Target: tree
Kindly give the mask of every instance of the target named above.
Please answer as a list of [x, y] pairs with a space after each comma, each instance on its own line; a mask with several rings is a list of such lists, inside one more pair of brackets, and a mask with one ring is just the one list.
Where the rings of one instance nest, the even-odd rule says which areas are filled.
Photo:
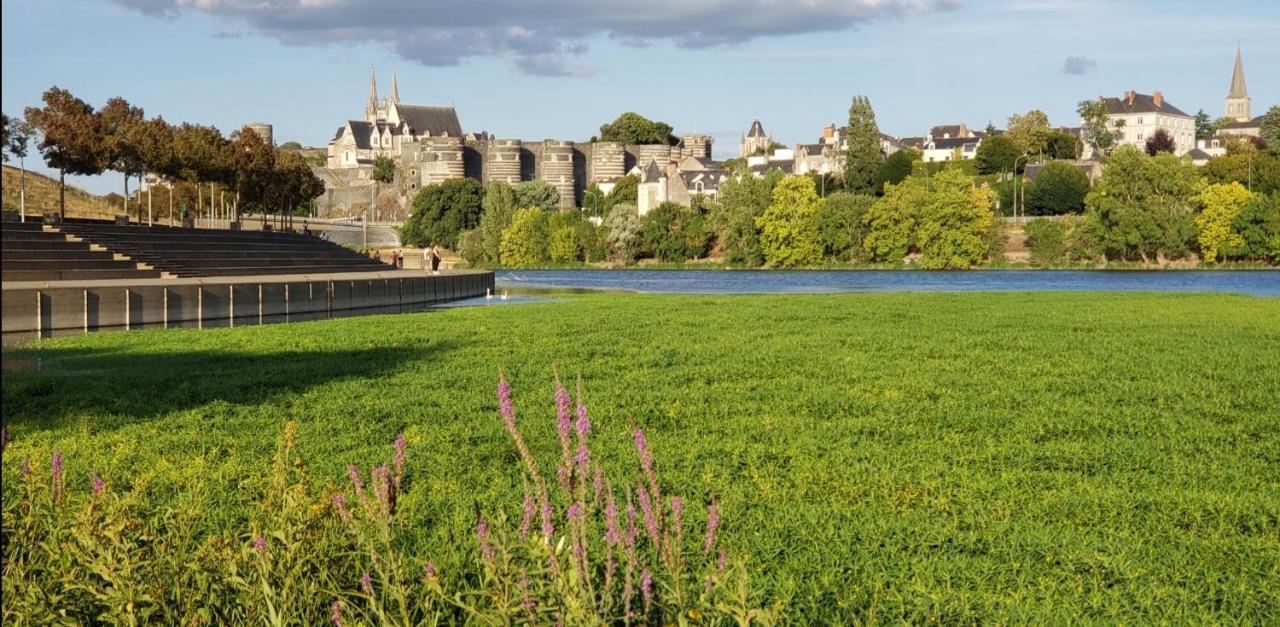
[[[173, 130], [173, 159], [170, 172], [165, 173], [172, 178], [181, 179], [191, 184], [196, 189], [197, 209], [200, 210], [201, 198], [199, 188], [202, 181], [234, 181], [235, 177], [234, 161], [228, 160], [228, 155], [232, 153], [228, 142], [217, 128], [184, 123]], [[239, 209], [237, 209], [237, 219], [239, 219]]]
[[414, 213], [402, 228], [402, 236], [415, 245], [440, 244], [452, 249], [456, 247], [461, 232], [476, 227], [479, 223], [484, 190], [476, 180], [467, 178], [448, 180], [421, 188], [413, 200]]
[[18, 158], [20, 168], [19, 191], [19, 209], [20, 219], [25, 220], [25, 158], [28, 154], [34, 130], [28, 121], [6, 117], [4, 124], [4, 137], [3, 142], [0, 146], [4, 152], [4, 160], [8, 162], [8, 155]]
[[673, 202], [663, 202], [641, 217], [640, 242], [645, 252], [659, 260], [667, 262], [675, 262], [704, 256], [710, 236], [703, 217], [693, 210]]
[[635, 205], [620, 204], [613, 207], [604, 222], [607, 229], [606, 239], [616, 258], [625, 263], [629, 263], [635, 259], [639, 251], [642, 224]]
[[479, 228], [464, 231], [459, 235], [458, 254], [472, 267], [479, 267], [485, 264], [485, 256], [483, 236]]
[[563, 226], [551, 231], [548, 247], [548, 255], [551, 262], [559, 264], [566, 264], [580, 261], [581, 248], [577, 238], [577, 230], [571, 226]]
[[1229, 252], [1233, 256], [1262, 261], [1269, 260], [1280, 265], [1280, 193], [1273, 192], [1269, 194], [1254, 194], [1252, 199], [1237, 215], [1232, 226], [1234, 232], [1240, 235], [1240, 245], [1232, 248]]
[[467, 259], [474, 265], [492, 266], [499, 263], [502, 234], [510, 225], [517, 208], [514, 189], [504, 181], [497, 180], [486, 184], [482, 204], [482, 213], [477, 229], [480, 239], [480, 250], [475, 259]]
[[917, 220], [916, 241], [921, 254], [920, 266], [929, 269], [954, 269], [971, 267], [982, 261], [987, 251], [986, 235], [993, 225], [993, 216], [989, 190], [974, 185], [972, 178], [959, 170], [947, 169], [939, 173], [932, 181], [932, 190], [919, 212]]
[[267, 214], [284, 210], [288, 195], [285, 191], [286, 185], [281, 184], [281, 171], [277, 169], [275, 149], [264, 141], [262, 136], [246, 125], [232, 134], [229, 146], [232, 157], [232, 183], [238, 199], [236, 206], [236, 220], [240, 220], [240, 213], [243, 207], [250, 207], [258, 210], [265, 221]]
[[1201, 169], [1201, 173], [1211, 183], [1239, 182], [1252, 192], [1269, 193], [1280, 189], [1280, 155], [1258, 150], [1252, 143], [1243, 140], [1229, 143], [1227, 147], [1227, 154], [1210, 159]]
[[1216, 131], [1210, 116], [1201, 108], [1195, 116], [1194, 120], [1195, 126], [1195, 136], [1197, 140], [1211, 138]]
[[867, 230], [863, 217], [876, 200], [876, 196], [866, 195], [856, 195], [839, 192], [827, 196], [818, 211], [815, 219], [819, 241], [822, 247], [824, 255], [830, 258], [846, 260], [862, 256], [862, 246]]
[[1260, 135], [1261, 138], [1266, 142], [1271, 153], [1275, 155], [1280, 155], [1280, 106], [1272, 106], [1262, 117]]
[[1172, 136], [1163, 128], [1159, 128], [1145, 141], [1145, 148], [1148, 155], [1153, 156], [1161, 152], [1172, 154], [1176, 152], [1176, 144]]
[[876, 194], [876, 178], [882, 160], [879, 131], [875, 118], [874, 111], [868, 98], [864, 96], [855, 96], [851, 101], [846, 138], [848, 145], [844, 161], [845, 190], [851, 193]]
[[635, 205], [638, 200], [638, 189], [639, 179], [636, 175], [628, 174], [618, 179], [606, 197], [604, 204], [604, 212], [600, 215], [606, 215], [615, 205], [624, 203]]
[[1104, 158], [1109, 155], [1122, 138], [1124, 119], [1111, 120], [1105, 101], [1097, 100], [1085, 100], [1078, 104], [1077, 112], [1083, 123], [1084, 142], [1091, 147], [1096, 158]]
[[771, 202], [773, 189], [784, 176], [779, 170], [766, 173], [764, 177], [758, 178], [748, 173], [735, 175], [722, 183], [717, 201], [710, 211], [710, 225], [718, 241], [719, 248], [726, 261], [755, 266], [763, 263], [764, 257], [760, 247], [756, 219], [763, 214]]
[[[107, 168], [123, 174], [124, 202], [123, 212], [128, 215], [129, 183], [131, 177], [142, 174], [146, 164], [142, 148], [142, 135], [145, 131], [145, 119], [143, 110], [130, 104], [122, 98], [116, 97], [108, 100], [98, 113], [100, 125], [105, 141]], [[139, 221], [141, 221], [141, 213], [139, 208]]]
[[910, 250], [916, 223], [916, 214], [927, 200], [928, 195], [923, 185], [917, 183], [913, 177], [909, 177], [900, 184], [887, 186], [884, 195], [869, 208], [863, 218], [867, 231], [862, 245], [870, 261], [900, 263]]
[[1032, 262], [1041, 266], [1047, 266], [1062, 260], [1066, 253], [1067, 248], [1066, 237], [1066, 226], [1060, 221], [1043, 218], [1037, 218], [1025, 224], [1026, 243]]
[[922, 157], [921, 151], [909, 148], [896, 151], [882, 162], [875, 183], [875, 195], [882, 195], [886, 184], [897, 184], [910, 175], [915, 161], [919, 161]]
[[612, 122], [602, 125], [599, 140], [605, 142], [620, 142], [624, 144], [658, 144], [677, 145], [679, 140], [672, 133], [673, 128], [668, 124], [651, 120], [633, 112], [627, 112], [622, 114]]
[[[380, 195], [379, 185], [383, 184], [389, 184], [393, 182], [396, 174], [396, 165], [394, 160], [385, 155], [378, 155], [374, 159], [370, 176], [374, 186], [374, 199], [378, 198]], [[376, 203], [370, 208], [376, 211]], [[381, 216], [370, 216], [376, 219]]]
[[975, 157], [975, 165], [979, 174], [994, 174], [1006, 172], [1012, 172], [1016, 162], [1023, 153], [1014, 140], [1003, 135], [991, 135], [983, 138], [978, 147]]
[[560, 207], [560, 194], [556, 188], [543, 180], [533, 180], [519, 183], [513, 187], [515, 200], [517, 208], [535, 208], [549, 212], [558, 211]]
[[1042, 153], [1047, 151], [1049, 137], [1052, 132], [1047, 115], [1042, 111], [1035, 109], [1021, 115], [1016, 114], [1009, 117], [1006, 131], [1004, 136], [1009, 138], [1017, 147], [1019, 153], [1033, 155]]
[[1110, 158], [1101, 177], [1086, 197], [1086, 221], [1083, 226], [1088, 236], [1096, 241], [1101, 252], [1109, 258], [1149, 261], [1182, 256], [1190, 252], [1196, 228], [1192, 220], [1193, 199], [1200, 175], [1194, 166], [1166, 153], [1151, 158], [1133, 146], [1126, 145], [1117, 148]]
[[817, 218], [824, 201], [817, 196], [812, 180], [804, 177], [790, 177], [783, 180], [774, 188], [771, 203], [763, 215], [756, 219], [756, 224], [760, 231], [761, 248], [768, 264], [773, 267], [791, 267], [817, 264], [822, 259], [823, 247], [818, 233]]
[[1036, 216], [1073, 214], [1083, 213], [1084, 201], [1090, 187], [1090, 182], [1087, 175], [1077, 167], [1064, 161], [1052, 161], [1039, 170], [1034, 181], [1028, 183], [1025, 193], [1026, 214]]
[[101, 173], [107, 166], [107, 153], [99, 120], [92, 106], [77, 98], [67, 91], [55, 86], [44, 92], [42, 98], [45, 104], [43, 108], [28, 107], [25, 112], [27, 121], [40, 132], [41, 140], [37, 147], [48, 165], [59, 170], [59, 215], [65, 219], [65, 175], [95, 175]]
[[[143, 162], [142, 172], [150, 172], [172, 179], [175, 158], [174, 147], [174, 129], [163, 118], [157, 117], [146, 121], [138, 130], [136, 138], [137, 147]], [[148, 224], [151, 224], [151, 192], [148, 191]], [[139, 205], [139, 219], [141, 222], [141, 205]]]
[[1204, 187], [1196, 196], [1196, 201], [1203, 208], [1194, 220], [1200, 232], [1197, 238], [1200, 245], [1202, 258], [1207, 262], [1215, 262], [1220, 254], [1230, 249], [1242, 247], [1245, 242], [1243, 236], [1234, 229], [1234, 222], [1242, 210], [1253, 198], [1253, 194], [1237, 182], [1224, 184], [1211, 184]]
[[1074, 160], [1079, 159], [1082, 153], [1083, 146], [1079, 137], [1073, 134], [1062, 132], [1054, 131], [1049, 134], [1046, 152], [1052, 159], [1065, 160]]
[[301, 144], [296, 141], [288, 141], [281, 144], [278, 148], [281, 150], [301, 150], [302, 148]]
[[548, 238], [546, 212], [536, 208], [524, 208], [517, 211], [513, 217], [511, 226], [503, 232], [500, 253], [500, 261], [504, 266], [517, 268], [535, 266], [546, 262]]

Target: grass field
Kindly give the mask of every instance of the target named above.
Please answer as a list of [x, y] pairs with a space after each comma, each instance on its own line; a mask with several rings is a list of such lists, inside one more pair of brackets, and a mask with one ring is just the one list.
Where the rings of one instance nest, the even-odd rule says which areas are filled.
[[[26, 191], [26, 211], [29, 216], [38, 216], [48, 213], [57, 213], [59, 208], [58, 179], [27, 171], [25, 179]], [[111, 218], [122, 211], [118, 203], [113, 209], [103, 197], [93, 195], [75, 186], [68, 184], [66, 188], [67, 217], [92, 218]], [[20, 169], [5, 164], [3, 168], [3, 203], [5, 210], [18, 211], [20, 206]]]
[[201, 490], [220, 507], [199, 524], [210, 534], [243, 525], [241, 482], [266, 471], [284, 421], [299, 420], [301, 453], [313, 476], [339, 484], [347, 464], [382, 461], [395, 434], [405, 432], [415, 481], [401, 503], [416, 524], [406, 542], [448, 564], [473, 523], [475, 508], [520, 503], [519, 462], [498, 418], [494, 390], [500, 368], [512, 382], [521, 423], [538, 457], [555, 460], [553, 366], [568, 377], [580, 376], [594, 422], [594, 453], [619, 483], [634, 479], [631, 424], [643, 426], [670, 492], [721, 504], [724, 541], [751, 560], [756, 582], [792, 622], [1103, 623], [1276, 623], [1280, 618], [1280, 300], [1216, 295], [1082, 294], [928, 294], [756, 296], [587, 295], [556, 302], [238, 329], [111, 333], [54, 341], [10, 355], [3, 382], [4, 421], [16, 437], [4, 464], [23, 452], [62, 447], [71, 477], [98, 471], [112, 484], [147, 483], [157, 499], [183, 500], [176, 487]]

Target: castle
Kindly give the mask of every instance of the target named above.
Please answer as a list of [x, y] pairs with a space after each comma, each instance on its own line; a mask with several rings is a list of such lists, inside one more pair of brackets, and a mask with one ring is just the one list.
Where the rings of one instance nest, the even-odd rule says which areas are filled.
[[[626, 145], [616, 142], [577, 142], [559, 139], [527, 140], [491, 137], [487, 132], [464, 133], [454, 106], [401, 104], [396, 77], [393, 70], [389, 99], [378, 99], [376, 77], [371, 71], [369, 93], [363, 120], [349, 120], [338, 128], [327, 148], [326, 166], [321, 174], [331, 197], [335, 191], [369, 186], [374, 158], [385, 156], [396, 160], [400, 192], [410, 197], [421, 186], [464, 177], [484, 183], [501, 180], [512, 184], [532, 180], [544, 180], [559, 191], [562, 209], [579, 207], [588, 186], [595, 184], [606, 194], [627, 173], [642, 175], [644, 167], [651, 163], [672, 171], [685, 158], [711, 159], [712, 137], [694, 134], [682, 136], [679, 145], [656, 144]], [[349, 195], [352, 200], [369, 199], [368, 190]]]

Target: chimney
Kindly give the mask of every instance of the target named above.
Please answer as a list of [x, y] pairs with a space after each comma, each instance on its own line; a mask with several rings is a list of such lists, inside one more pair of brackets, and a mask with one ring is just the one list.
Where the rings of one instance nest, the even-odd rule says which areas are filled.
[[1154, 91], [1153, 98], [1154, 104], [1157, 109], [1161, 108], [1164, 99], [1161, 91]]
[[1136, 93], [1133, 89], [1128, 91], [1126, 91], [1125, 98], [1127, 104], [1132, 106], [1136, 97]]
[[823, 128], [823, 138], [828, 139], [833, 138], [835, 133], [835, 129], [834, 124], [830, 124]]

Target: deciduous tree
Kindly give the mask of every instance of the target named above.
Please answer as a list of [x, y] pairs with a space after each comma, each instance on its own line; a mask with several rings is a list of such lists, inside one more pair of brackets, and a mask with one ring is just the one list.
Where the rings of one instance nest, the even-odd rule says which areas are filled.
[[547, 231], [547, 213], [537, 208], [524, 208], [516, 211], [511, 224], [503, 233], [500, 254], [500, 260], [503, 265], [509, 267], [532, 267], [546, 262], [549, 235]]
[[1116, 149], [1104, 169], [1101, 177], [1086, 197], [1086, 221], [1083, 226], [1108, 258], [1149, 261], [1180, 257], [1190, 252], [1196, 229], [1192, 220], [1193, 200], [1200, 175], [1194, 166], [1166, 153], [1151, 158], [1135, 147], [1126, 145]]
[[1095, 158], [1104, 158], [1111, 154], [1122, 137], [1124, 121], [1121, 119], [1111, 120], [1105, 101], [1097, 100], [1085, 100], [1078, 103], [1077, 112], [1081, 119], [1083, 126], [1084, 142], [1092, 147]]
[[607, 230], [606, 239], [616, 259], [625, 263], [633, 262], [639, 252], [642, 224], [635, 206], [623, 203], [613, 207], [605, 221], [605, 226]]
[[756, 219], [756, 224], [760, 231], [760, 241], [763, 254], [768, 264], [773, 267], [791, 267], [815, 264], [822, 260], [823, 246], [818, 234], [817, 218], [824, 201], [818, 197], [812, 181], [806, 177], [790, 177], [783, 180], [774, 188], [771, 203], [762, 216]]
[[672, 135], [673, 128], [668, 124], [651, 120], [635, 112], [627, 112], [622, 114], [612, 122], [605, 124], [601, 126], [599, 140], [606, 142], [620, 142], [626, 144], [663, 144], [674, 145], [678, 144], [678, 139]]
[[[975, 157], [975, 165], [979, 174], [994, 174], [1012, 171], [1018, 158], [1023, 154], [1016, 142], [1012, 139], [1003, 135], [991, 135], [983, 138], [978, 147]], [[1021, 166], [1025, 164], [1017, 164]]]
[[1016, 114], [1009, 117], [1006, 130], [1004, 135], [1014, 142], [1020, 154], [1029, 154], [1033, 155], [1046, 152], [1051, 131], [1047, 115], [1041, 111], [1036, 109], [1020, 115]]
[[533, 180], [519, 183], [513, 187], [517, 209], [536, 208], [544, 211], [551, 212], [559, 210], [561, 201], [559, 192], [555, 187], [543, 180]]
[[882, 162], [875, 183], [875, 195], [882, 195], [886, 184], [897, 184], [910, 175], [915, 161], [919, 161], [922, 157], [921, 152], [914, 149], [907, 148], [895, 152]]
[[484, 190], [476, 180], [467, 178], [449, 180], [421, 188], [413, 200], [414, 213], [402, 228], [402, 236], [415, 245], [440, 244], [450, 248], [456, 248], [459, 234], [478, 225], [481, 213], [481, 206]]
[[1274, 155], [1280, 155], [1280, 105], [1270, 107], [1266, 113], [1262, 116], [1260, 136], [1267, 144], [1269, 151]]
[[1034, 181], [1028, 183], [1025, 193], [1026, 214], [1036, 216], [1073, 214], [1082, 213], [1084, 209], [1084, 201], [1090, 187], [1090, 182], [1087, 175], [1077, 167], [1064, 161], [1052, 161], [1040, 169]]
[[1159, 128], [1145, 141], [1145, 150], [1149, 156], [1154, 156], [1162, 152], [1172, 154], [1176, 152], [1176, 143], [1173, 137], [1163, 128]]
[[869, 195], [855, 195], [841, 192], [827, 196], [817, 212], [816, 223], [819, 240], [822, 246], [824, 255], [830, 258], [848, 261], [862, 256], [863, 250], [862, 244], [866, 234], [867, 227], [863, 219], [867, 211], [876, 201], [876, 197]]
[[1245, 242], [1243, 236], [1234, 229], [1234, 222], [1242, 210], [1253, 198], [1253, 194], [1237, 182], [1222, 184], [1211, 184], [1204, 187], [1196, 196], [1196, 202], [1201, 206], [1201, 212], [1194, 218], [1199, 231], [1197, 238], [1200, 245], [1201, 257], [1208, 262], [1215, 262], [1220, 255], [1228, 250], [1241, 247]]
[[55, 86], [46, 91], [42, 97], [45, 106], [41, 108], [30, 107], [26, 109], [26, 119], [39, 131], [41, 138], [38, 148], [48, 165], [59, 170], [59, 214], [65, 219], [65, 175], [97, 175], [107, 167], [109, 157], [99, 119], [92, 106], [63, 89]]
[[971, 267], [981, 262], [987, 251], [986, 235], [992, 226], [993, 216], [989, 190], [977, 187], [971, 177], [958, 170], [945, 169], [932, 179], [932, 190], [917, 217], [916, 241], [921, 254], [920, 267], [932, 269], [950, 269]]
[[910, 251], [915, 231], [917, 213], [927, 200], [928, 194], [922, 184], [918, 184], [913, 177], [909, 177], [900, 184], [887, 186], [884, 195], [869, 208], [863, 219], [867, 229], [863, 247], [870, 261], [899, 263]]

